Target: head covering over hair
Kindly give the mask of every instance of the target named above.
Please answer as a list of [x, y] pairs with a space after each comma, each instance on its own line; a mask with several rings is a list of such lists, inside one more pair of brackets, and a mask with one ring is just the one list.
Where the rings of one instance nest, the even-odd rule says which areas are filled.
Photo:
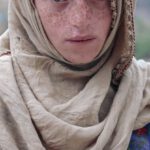
[[[112, 0], [111, 5], [113, 12], [113, 20], [112, 29], [105, 43], [101, 53], [89, 64], [81, 65], [76, 65], [69, 62], [60, 55], [48, 39], [44, 31], [36, 9], [32, 0], [10, 0], [9, 5], [9, 20], [8, 31], [0, 38], [0, 48], [3, 56], [0, 59], [0, 73], [0, 100], [0, 126], [3, 130], [0, 136], [0, 147], [3, 149], [9, 149], [18, 150], [22, 149], [29, 150], [96, 150], [126, 150], [133, 130], [141, 127], [150, 121], [150, 113], [148, 107], [150, 100], [150, 77], [150, 65], [142, 61], [137, 62], [133, 56], [135, 46], [134, 25], [133, 18], [134, 4], [134, 0]], [[11, 52], [10, 57], [4, 54]]]

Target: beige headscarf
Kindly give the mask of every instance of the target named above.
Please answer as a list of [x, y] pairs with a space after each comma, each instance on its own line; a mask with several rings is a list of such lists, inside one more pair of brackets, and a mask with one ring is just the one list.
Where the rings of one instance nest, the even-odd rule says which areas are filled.
[[15, 150], [90, 150], [126, 150], [133, 130], [143, 126], [150, 121], [150, 112], [149, 108], [150, 98], [150, 64], [146, 63], [142, 61], [138, 62], [132, 58], [134, 49], [134, 35], [133, 12], [134, 1], [130, 0], [120, 0], [118, 1], [112, 0], [111, 4], [113, 12], [113, 28], [103, 48], [102, 53], [99, 54], [92, 63], [84, 65], [75, 65], [65, 60], [57, 51], [49, 41], [46, 36], [42, 26], [37, 12], [31, 0], [10, 0], [9, 13], [9, 24], [8, 31], [0, 39], [0, 48], [3, 55], [11, 50], [11, 56], [4, 55], [0, 59], [0, 127], [1, 131], [0, 138], [0, 148], [8, 150], [10, 149]]

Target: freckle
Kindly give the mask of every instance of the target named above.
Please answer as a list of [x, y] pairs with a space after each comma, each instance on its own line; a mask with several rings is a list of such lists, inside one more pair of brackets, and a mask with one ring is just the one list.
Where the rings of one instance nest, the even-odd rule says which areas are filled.
[[53, 25], [57, 25], [58, 26], [60, 24], [61, 20], [61, 16], [59, 14], [55, 13], [51, 14], [48, 18], [49, 22], [50, 20]]

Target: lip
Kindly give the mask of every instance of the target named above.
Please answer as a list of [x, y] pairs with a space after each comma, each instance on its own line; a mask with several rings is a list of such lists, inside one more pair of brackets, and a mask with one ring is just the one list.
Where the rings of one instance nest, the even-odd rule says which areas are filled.
[[68, 39], [65, 41], [76, 43], [83, 43], [81, 42], [85, 43], [83, 42], [89, 42], [97, 38], [93, 36], [88, 36], [90, 35], [86, 36], [76, 36]]

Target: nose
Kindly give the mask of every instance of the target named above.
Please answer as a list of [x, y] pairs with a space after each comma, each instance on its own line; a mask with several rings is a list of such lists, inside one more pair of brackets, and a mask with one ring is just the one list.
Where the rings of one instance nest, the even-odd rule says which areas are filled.
[[70, 16], [69, 18], [71, 25], [77, 28], [81, 28], [80, 29], [87, 27], [89, 24], [89, 20], [91, 19], [90, 15], [91, 17], [91, 9], [87, 1], [88, 0], [75, 0], [73, 5], [71, 7], [69, 15]]

